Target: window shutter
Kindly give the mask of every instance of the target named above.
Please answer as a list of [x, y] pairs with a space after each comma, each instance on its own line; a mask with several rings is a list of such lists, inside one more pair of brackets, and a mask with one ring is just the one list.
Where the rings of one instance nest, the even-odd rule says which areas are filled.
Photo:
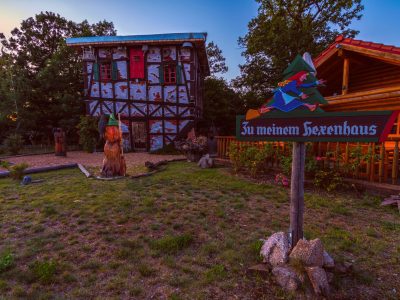
[[163, 65], [159, 65], [159, 79], [160, 83], [164, 83], [164, 74]]
[[132, 48], [131, 50], [130, 48], [130, 78], [135, 79], [144, 79], [145, 75], [144, 60], [144, 52], [140, 49], [136, 48]]
[[178, 84], [182, 84], [183, 82], [182, 70], [182, 66], [178, 63], [176, 67], [176, 74], [177, 82]]
[[117, 80], [118, 78], [118, 71], [117, 62], [113, 61], [111, 66], [112, 68], [111, 73], [112, 71], [111, 75], [112, 73], [112, 80]]
[[99, 81], [99, 65], [98, 63], [94, 63], [93, 69], [94, 75], [94, 81]]

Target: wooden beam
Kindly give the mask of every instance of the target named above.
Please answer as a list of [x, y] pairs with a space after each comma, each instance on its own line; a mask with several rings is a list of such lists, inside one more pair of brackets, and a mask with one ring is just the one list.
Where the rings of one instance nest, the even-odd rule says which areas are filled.
[[368, 49], [351, 45], [344, 44], [340, 44], [340, 47], [343, 49], [355, 52], [360, 53], [366, 56], [380, 60], [382, 60], [392, 64], [399, 65], [400, 65], [400, 55], [395, 54], [386, 52], [384, 52], [377, 50]]
[[345, 57], [343, 63], [343, 73], [342, 90], [342, 95], [346, 95], [348, 93], [349, 75], [349, 66], [350, 62], [348, 57]]
[[342, 95], [326, 97], [326, 100], [330, 101], [343, 100], [347, 100], [354, 97], [358, 97], [372, 95], [385, 93], [394, 92], [400, 91], [400, 85], [395, 85], [397, 86], [388, 87], [379, 89], [375, 89], [371, 90], [348, 94], [346, 96]]
[[338, 51], [338, 47], [337, 49], [336, 47], [332, 49], [327, 53], [325, 55], [322, 59], [314, 63], [315, 67], [316, 68], [317, 68], [323, 64], [333, 56]]

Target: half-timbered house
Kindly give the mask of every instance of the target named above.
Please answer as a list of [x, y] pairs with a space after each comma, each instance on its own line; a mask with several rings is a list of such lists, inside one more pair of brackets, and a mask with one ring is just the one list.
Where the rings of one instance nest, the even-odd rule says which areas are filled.
[[209, 69], [205, 46], [207, 33], [175, 33], [167, 34], [121, 36], [85, 37], [67, 39], [67, 46], [77, 47], [82, 54], [84, 70], [84, 100], [86, 104], [86, 111], [88, 115], [96, 116], [113, 113], [119, 115], [124, 126], [124, 144], [126, 148], [151, 151], [159, 149], [173, 141], [192, 127], [196, 119], [202, 117], [203, 80], [205, 76], [209, 76]]

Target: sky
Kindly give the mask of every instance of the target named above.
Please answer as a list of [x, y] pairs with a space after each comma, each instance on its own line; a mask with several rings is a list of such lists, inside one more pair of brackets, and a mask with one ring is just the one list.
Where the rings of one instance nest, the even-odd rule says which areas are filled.
[[[125, 35], [186, 32], [208, 32], [208, 41], [214, 41], [223, 51], [229, 70], [224, 76], [228, 80], [233, 79], [240, 74], [239, 65], [243, 63], [242, 50], [237, 43], [238, 37], [246, 35], [248, 22], [257, 15], [258, 4], [253, 0], [111, 0], [0, 0], [0, 31], [9, 36], [12, 29], [19, 26], [21, 21], [43, 11], [52, 11], [70, 20], [77, 22], [87, 19], [91, 24], [105, 19], [114, 23], [118, 35]], [[365, 8], [363, 18], [359, 21], [354, 21], [351, 27], [360, 31], [358, 39], [400, 46], [400, 0], [363, 0]]]

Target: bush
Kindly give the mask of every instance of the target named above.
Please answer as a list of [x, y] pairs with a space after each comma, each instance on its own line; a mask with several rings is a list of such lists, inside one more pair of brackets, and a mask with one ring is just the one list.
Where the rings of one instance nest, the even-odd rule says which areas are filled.
[[98, 126], [98, 119], [94, 117], [90, 116], [81, 116], [80, 121], [77, 127], [79, 131], [79, 143], [83, 148], [83, 149], [89, 153], [91, 153], [94, 151], [97, 141], [99, 137]]
[[314, 182], [314, 186], [322, 188], [329, 192], [336, 190], [343, 184], [342, 176], [341, 175], [338, 171], [334, 170], [320, 170], [315, 173]]
[[1, 161], [0, 166], [7, 169], [10, 173], [10, 177], [15, 180], [20, 180], [23, 178], [25, 170], [29, 167], [29, 165], [25, 163], [15, 164], [17, 165], [11, 165], [9, 162], [5, 161]]
[[22, 148], [23, 146], [23, 139], [21, 135], [16, 133], [12, 134], [11, 134], [5, 139], [3, 144], [7, 151], [14, 155], [18, 154]]

